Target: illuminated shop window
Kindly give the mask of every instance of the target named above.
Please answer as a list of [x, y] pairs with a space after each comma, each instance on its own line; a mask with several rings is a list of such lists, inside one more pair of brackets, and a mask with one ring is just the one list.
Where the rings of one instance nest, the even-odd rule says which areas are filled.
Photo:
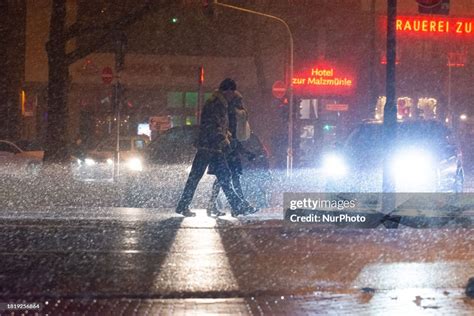
[[434, 98], [425, 97], [423, 98], [419, 98], [418, 101], [417, 108], [421, 111], [420, 115], [425, 119], [436, 119], [437, 117], [437, 100]]
[[[437, 119], [437, 108], [438, 102], [435, 98], [427, 97], [419, 98], [416, 104], [414, 100], [409, 97], [406, 96], [397, 98], [397, 120], [416, 119], [422, 118], [427, 119]], [[386, 101], [386, 96], [380, 96], [377, 101], [375, 115], [375, 119], [380, 120], [383, 118], [383, 111]]]
[[183, 103], [184, 93], [182, 92], [168, 92], [167, 97], [167, 107], [170, 108], [176, 108], [183, 107]]
[[170, 108], [197, 108], [198, 100], [198, 93], [196, 92], [168, 92], [167, 97], [167, 107]]
[[196, 116], [187, 116], [186, 118], [185, 125], [196, 125], [197, 123]]
[[198, 93], [196, 92], [186, 92], [185, 95], [185, 107], [190, 108], [197, 108], [198, 100]]

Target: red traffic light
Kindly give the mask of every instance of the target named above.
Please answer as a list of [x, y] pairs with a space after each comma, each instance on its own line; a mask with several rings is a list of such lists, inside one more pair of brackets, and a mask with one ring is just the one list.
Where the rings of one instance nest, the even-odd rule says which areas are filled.
[[204, 82], [204, 67], [202, 66], [199, 67], [199, 72], [198, 77], [199, 75], [198, 82], [199, 84], [203, 84]]

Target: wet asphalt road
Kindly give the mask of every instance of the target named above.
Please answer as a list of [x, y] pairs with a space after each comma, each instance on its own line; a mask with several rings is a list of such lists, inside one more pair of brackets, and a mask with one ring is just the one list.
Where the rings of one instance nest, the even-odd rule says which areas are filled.
[[[205, 217], [204, 210], [199, 210], [197, 218], [184, 218], [174, 215], [171, 210], [114, 208], [57, 208], [15, 211], [7, 208], [1, 212], [0, 237], [0, 291], [1, 303], [21, 300], [57, 303], [51, 311], [97, 311], [99, 307], [115, 315], [119, 306], [136, 306], [123, 314], [138, 313], [140, 304], [147, 304], [149, 313], [154, 307], [166, 312], [171, 305], [174, 311], [215, 312], [254, 314], [275, 313], [327, 313], [335, 308], [342, 314], [354, 311], [371, 314], [385, 312], [434, 312], [442, 314], [474, 314], [474, 304], [463, 293], [467, 280], [474, 275], [474, 227], [453, 225], [435, 228], [418, 229], [402, 226], [392, 231], [382, 227], [370, 229], [336, 228], [332, 226], [291, 224], [283, 221], [279, 210], [266, 210], [259, 214], [237, 219], [227, 216], [217, 220]], [[96, 307], [84, 309], [88, 305]]]

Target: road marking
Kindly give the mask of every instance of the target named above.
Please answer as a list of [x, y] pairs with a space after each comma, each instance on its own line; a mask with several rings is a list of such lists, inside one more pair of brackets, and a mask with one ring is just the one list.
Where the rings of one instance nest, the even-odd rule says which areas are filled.
[[204, 228], [208, 229], [179, 229], [168, 254], [163, 264], [160, 272], [156, 277], [156, 287], [163, 287], [162, 280], [167, 279], [171, 276], [176, 276], [173, 282], [166, 285], [166, 290], [170, 292], [199, 291], [234, 291], [238, 290], [237, 282], [233, 274], [218, 229], [211, 229], [216, 227], [216, 220], [212, 218], [207, 217], [204, 210], [192, 210], [197, 212], [197, 216], [192, 218], [185, 218], [181, 224], [181, 228], [191, 227]]

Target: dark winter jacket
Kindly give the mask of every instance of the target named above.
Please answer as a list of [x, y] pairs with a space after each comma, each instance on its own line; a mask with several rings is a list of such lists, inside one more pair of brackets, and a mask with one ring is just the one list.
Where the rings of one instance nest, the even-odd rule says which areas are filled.
[[224, 152], [229, 149], [230, 141], [229, 123], [228, 114], [228, 103], [220, 91], [215, 91], [209, 100], [207, 100], [203, 108], [201, 116], [200, 130], [197, 143], [197, 147], [200, 149], [205, 149]]
[[[247, 116], [247, 112], [243, 104], [243, 96], [237, 91], [235, 91], [235, 97], [229, 102], [228, 111], [229, 129], [231, 141], [230, 149], [226, 153], [226, 157], [229, 167], [233, 174], [242, 174], [242, 169], [241, 154], [249, 160], [253, 160], [256, 155], [248, 151], [237, 138], [237, 116], [236, 111], [244, 111]], [[208, 174], [215, 174], [211, 165], [208, 169]]]
[[229, 130], [232, 134], [232, 138], [236, 140], [237, 136], [237, 124], [236, 109], [243, 110], [245, 110], [243, 103], [243, 96], [237, 91], [235, 91], [235, 96], [229, 104], [228, 112], [229, 116]]

